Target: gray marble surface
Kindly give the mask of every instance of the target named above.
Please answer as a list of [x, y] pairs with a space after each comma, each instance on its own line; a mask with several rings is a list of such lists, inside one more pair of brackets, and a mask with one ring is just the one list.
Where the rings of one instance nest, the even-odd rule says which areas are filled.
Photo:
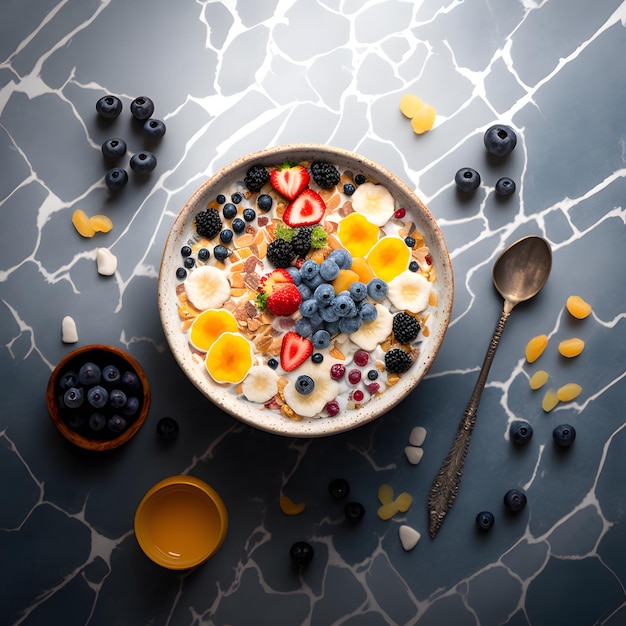
[[[0, 386], [0, 623], [29, 625], [403, 625], [618, 625], [626, 623], [625, 373], [625, 185], [626, 6], [617, 0], [449, 0], [363, 2], [355, 0], [174, 1], [122, 0], [4, 0], [0, 10]], [[172, 221], [194, 190], [218, 168], [253, 150], [293, 142], [329, 143], [373, 158], [415, 188], [441, 225], [452, 256], [456, 285], [453, 319], [433, 369], [412, 395], [388, 415], [361, 429], [324, 439], [287, 439], [252, 429], [217, 411], [180, 372], [165, 341], [155, 301], [161, 252]], [[61, 342], [61, 319], [68, 314], [76, 320], [80, 345], [108, 342], [137, 357], [152, 384], [153, 404], [146, 424], [128, 445], [104, 456], [72, 447], [58, 434], [47, 414], [44, 389], [55, 364], [74, 347]], [[541, 234], [551, 243], [555, 262], [547, 286], [536, 299], [515, 309], [499, 348], [483, 398], [459, 498], [435, 541], [427, 534], [427, 493], [470, 395], [502, 304], [491, 283], [491, 264], [506, 245], [527, 234]], [[216, 556], [193, 571], [178, 573], [159, 568], [142, 553], [133, 534], [133, 514], [143, 494], [163, 477], [181, 473], [205, 479], [223, 495], [231, 517], [228, 537]], [[133, 152], [143, 143], [127, 109], [137, 95], [149, 95], [169, 130], [157, 149], [158, 169], [113, 197], [105, 187], [100, 144], [113, 134], [126, 138]], [[540, 363], [556, 386], [575, 381], [584, 387], [578, 399], [544, 414], [540, 392], [531, 392], [524, 348], [529, 338], [545, 332], [551, 341]], [[345, 476], [367, 513], [360, 525], [350, 529], [325, 487], [336, 476]], [[398, 108], [403, 93], [415, 93], [439, 111], [434, 130], [417, 137]], [[518, 132], [518, 146], [506, 161], [489, 160], [481, 139], [486, 128], [496, 122], [511, 124]], [[414, 496], [410, 510], [385, 522], [376, 517], [378, 486], [383, 482]], [[113, 231], [83, 240], [70, 225], [76, 207], [112, 218]], [[113, 125], [96, 120], [95, 101], [107, 92], [123, 98], [125, 110]], [[469, 199], [458, 195], [452, 179], [463, 165], [479, 169], [484, 183]], [[423, 462], [410, 466], [403, 453], [412, 427], [427, 428]], [[315, 559], [300, 575], [291, 566], [287, 551], [296, 539], [315, 547]], [[509, 422], [526, 418], [536, 431], [529, 445], [515, 450], [507, 435]], [[181, 434], [172, 446], [159, 445], [155, 423], [168, 414], [180, 422]], [[517, 517], [504, 514], [502, 495], [512, 487], [525, 489], [529, 505]], [[563, 310], [567, 296], [577, 293], [594, 306], [591, 317], [576, 322]], [[579, 432], [574, 447], [562, 452], [552, 444], [552, 428], [567, 421]], [[94, 250], [108, 246], [120, 262], [114, 277], [98, 276]], [[587, 342], [582, 356], [567, 362], [556, 351], [557, 342], [573, 335]], [[424, 535], [413, 551], [404, 552], [397, 535], [400, 524], [408, 524]], [[308, 504], [301, 516], [284, 516], [277, 504], [281, 492]], [[504, 174], [517, 180], [518, 192], [504, 202], [494, 195], [495, 181]], [[483, 508], [495, 512], [496, 524], [488, 534], [477, 531], [473, 518]]]

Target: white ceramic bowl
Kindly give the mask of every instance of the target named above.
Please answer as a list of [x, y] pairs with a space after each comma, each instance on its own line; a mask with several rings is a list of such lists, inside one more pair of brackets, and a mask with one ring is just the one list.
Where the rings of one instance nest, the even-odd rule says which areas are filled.
[[[275, 147], [250, 154], [229, 164], [214, 175], [197, 190], [180, 212], [171, 229], [163, 253], [158, 286], [158, 298], [161, 320], [168, 343], [177, 362], [195, 386], [218, 407], [247, 424], [272, 433], [297, 437], [312, 437], [336, 434], [365, 424], [383, 415], [408, 396], [428, 371], [439, 350], [449, 323], [453, 300], [453, 272], [446, 244], [437, 223], [429, 211], [410, 188], [385, 168], [362, 156], [334, 147], [312, 144], [296, 144]], [[400, 378], [399, 382], [359, 409], [342, 411], [335, 417], [315, 417], [295, 421], [268, 410], [260, 410], [259, 406], [237, 397], [230, 388], [216, 384], [194, 356], [188, 342], [187, 335], [182, 331], [176, 290], [181, 281], [176, 278], [176, 269], [182, 265], [181, 248], [188, 243], [194, 233], [193, 222], [196, 214], [220, 193], [243, 178], [252, 165], [261, 164], [266, 166], [279, 165], [287, 161], [327, 161], [356, 175], [362, 173], [387, 187], [394, 197], [398, 207], [404, 207], [428, 246], [437, 277], [432, 287], [438, 303], [431, 308], [428, 324], [428, 336], [423, 338], [418, 359], [409, 371]]]

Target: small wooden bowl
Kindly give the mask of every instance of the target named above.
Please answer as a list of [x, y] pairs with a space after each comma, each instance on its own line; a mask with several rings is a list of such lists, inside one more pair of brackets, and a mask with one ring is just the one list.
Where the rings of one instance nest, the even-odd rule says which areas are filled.
[[[66, 355], [58, 364], [50, 376], [46, 392], [46, 401], [51, 418], [59, 432], [72, 443], [84, 449], [96, 451], [104, 451], [116, 448], [130, 440], [138, 431], [145, 421], [149, 411], [151, 399], [149, 383], [141, 366], [132, 356], [115, 347], [101, 344], [92, 344], [77, 349]], [[140, 388], [135, 395], [140, 403], [138, 411], [126, 429], [117, 435], [106, 428], [99, 432], [91, 431], [87, 425], [73, 428], [66, 421], [70, 410], [59, 405], [59, 397], [62, 393], [59, 384], [59, 379], [66, 372], [72, 370], [77, 372], [84, 363], [90, 361], [102, 368], [109, 364], [116, 366], [122, 374], [127, 371], [131, 371], [139, 378]], [[103, 414], [113, 410], [106, 407], [100, 410]]]

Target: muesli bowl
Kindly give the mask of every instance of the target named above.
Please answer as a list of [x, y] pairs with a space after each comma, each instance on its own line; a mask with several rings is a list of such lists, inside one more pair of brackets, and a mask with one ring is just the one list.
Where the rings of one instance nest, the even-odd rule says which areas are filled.
[[[207, 180], [192, 196], [174, 221], [164, 248], [158, 284], [159, 312], [166, 337], [175, 359], [193, 384], [219, 408], [255, 428], [286, 436], [311, 437], [331, 435], [359, 427], [383, 415], [408, 396], [429, 370], [440, 348], [449, 323], [453, 300], [453, 273], [446, 243], [432, 214], [409, 187], [387, 169], [365, 157], [335, 147], [312, 144], [293, 144], [264, 149], [232, 162]], [[420, 330], [417, 336], [404, 337], [392, 323], [401, 312]], [[310, 251], [291, 255], [306, 228]], [[334, 312], [318, 292], [320, 284], [330, 284]], [[345, 309], [352, 322], [337, 320], [334, 313]], [[271, 171], [289, 169], [266, 182]], [[271, 198], [271, 208], [259, 201], [262, 195]], [[298, 289], [301, 303], [288, 299]], [[320, 163], [333, 165], [327, 171]], [[305, 272], [312, 268], [317, 276]]]

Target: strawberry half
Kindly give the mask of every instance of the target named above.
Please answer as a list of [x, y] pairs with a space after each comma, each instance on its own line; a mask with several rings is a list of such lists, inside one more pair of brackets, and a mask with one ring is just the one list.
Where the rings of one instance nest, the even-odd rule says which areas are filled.
[[276, 285], [274, 290], [267, 300], [267, 308], [273, 315], [282, 316], [292, 315], [297, 310], [302, 302], [302, 298], [300, 292], [295, 284], [290, 283]]
[[310, 180], [310, 175], [306, 168], [300, 165], [293, 166], [285, 166], [281, 168], [272, 170], [270, 174], [270, 181], [272, 186], [282, 195], [288, 199], [292, 200], [302, 191], [307, 188]]
[[270, 296], [277, 288], [286, 284], [293, 284], [293, 279], [287, 270], [283, 268], [278, 268], [261, 278], [259, 285], [259, 290], [268, 296]]
[[292, 227], [309, 226], [317, 224], [323, 219], [326, 209], [325, 202], [319, 194], [310, 189], [304, 189], [288, 206], [283, 216], [283, 220], [288, 226]]
[[280, 363], [284, 371], [289, 372], [294, 370], [302, 364], [313, 352], [313, 344], [309, 339], [302, 337], [295, 332], [291, 331], [284, 335], [281, 346]]

